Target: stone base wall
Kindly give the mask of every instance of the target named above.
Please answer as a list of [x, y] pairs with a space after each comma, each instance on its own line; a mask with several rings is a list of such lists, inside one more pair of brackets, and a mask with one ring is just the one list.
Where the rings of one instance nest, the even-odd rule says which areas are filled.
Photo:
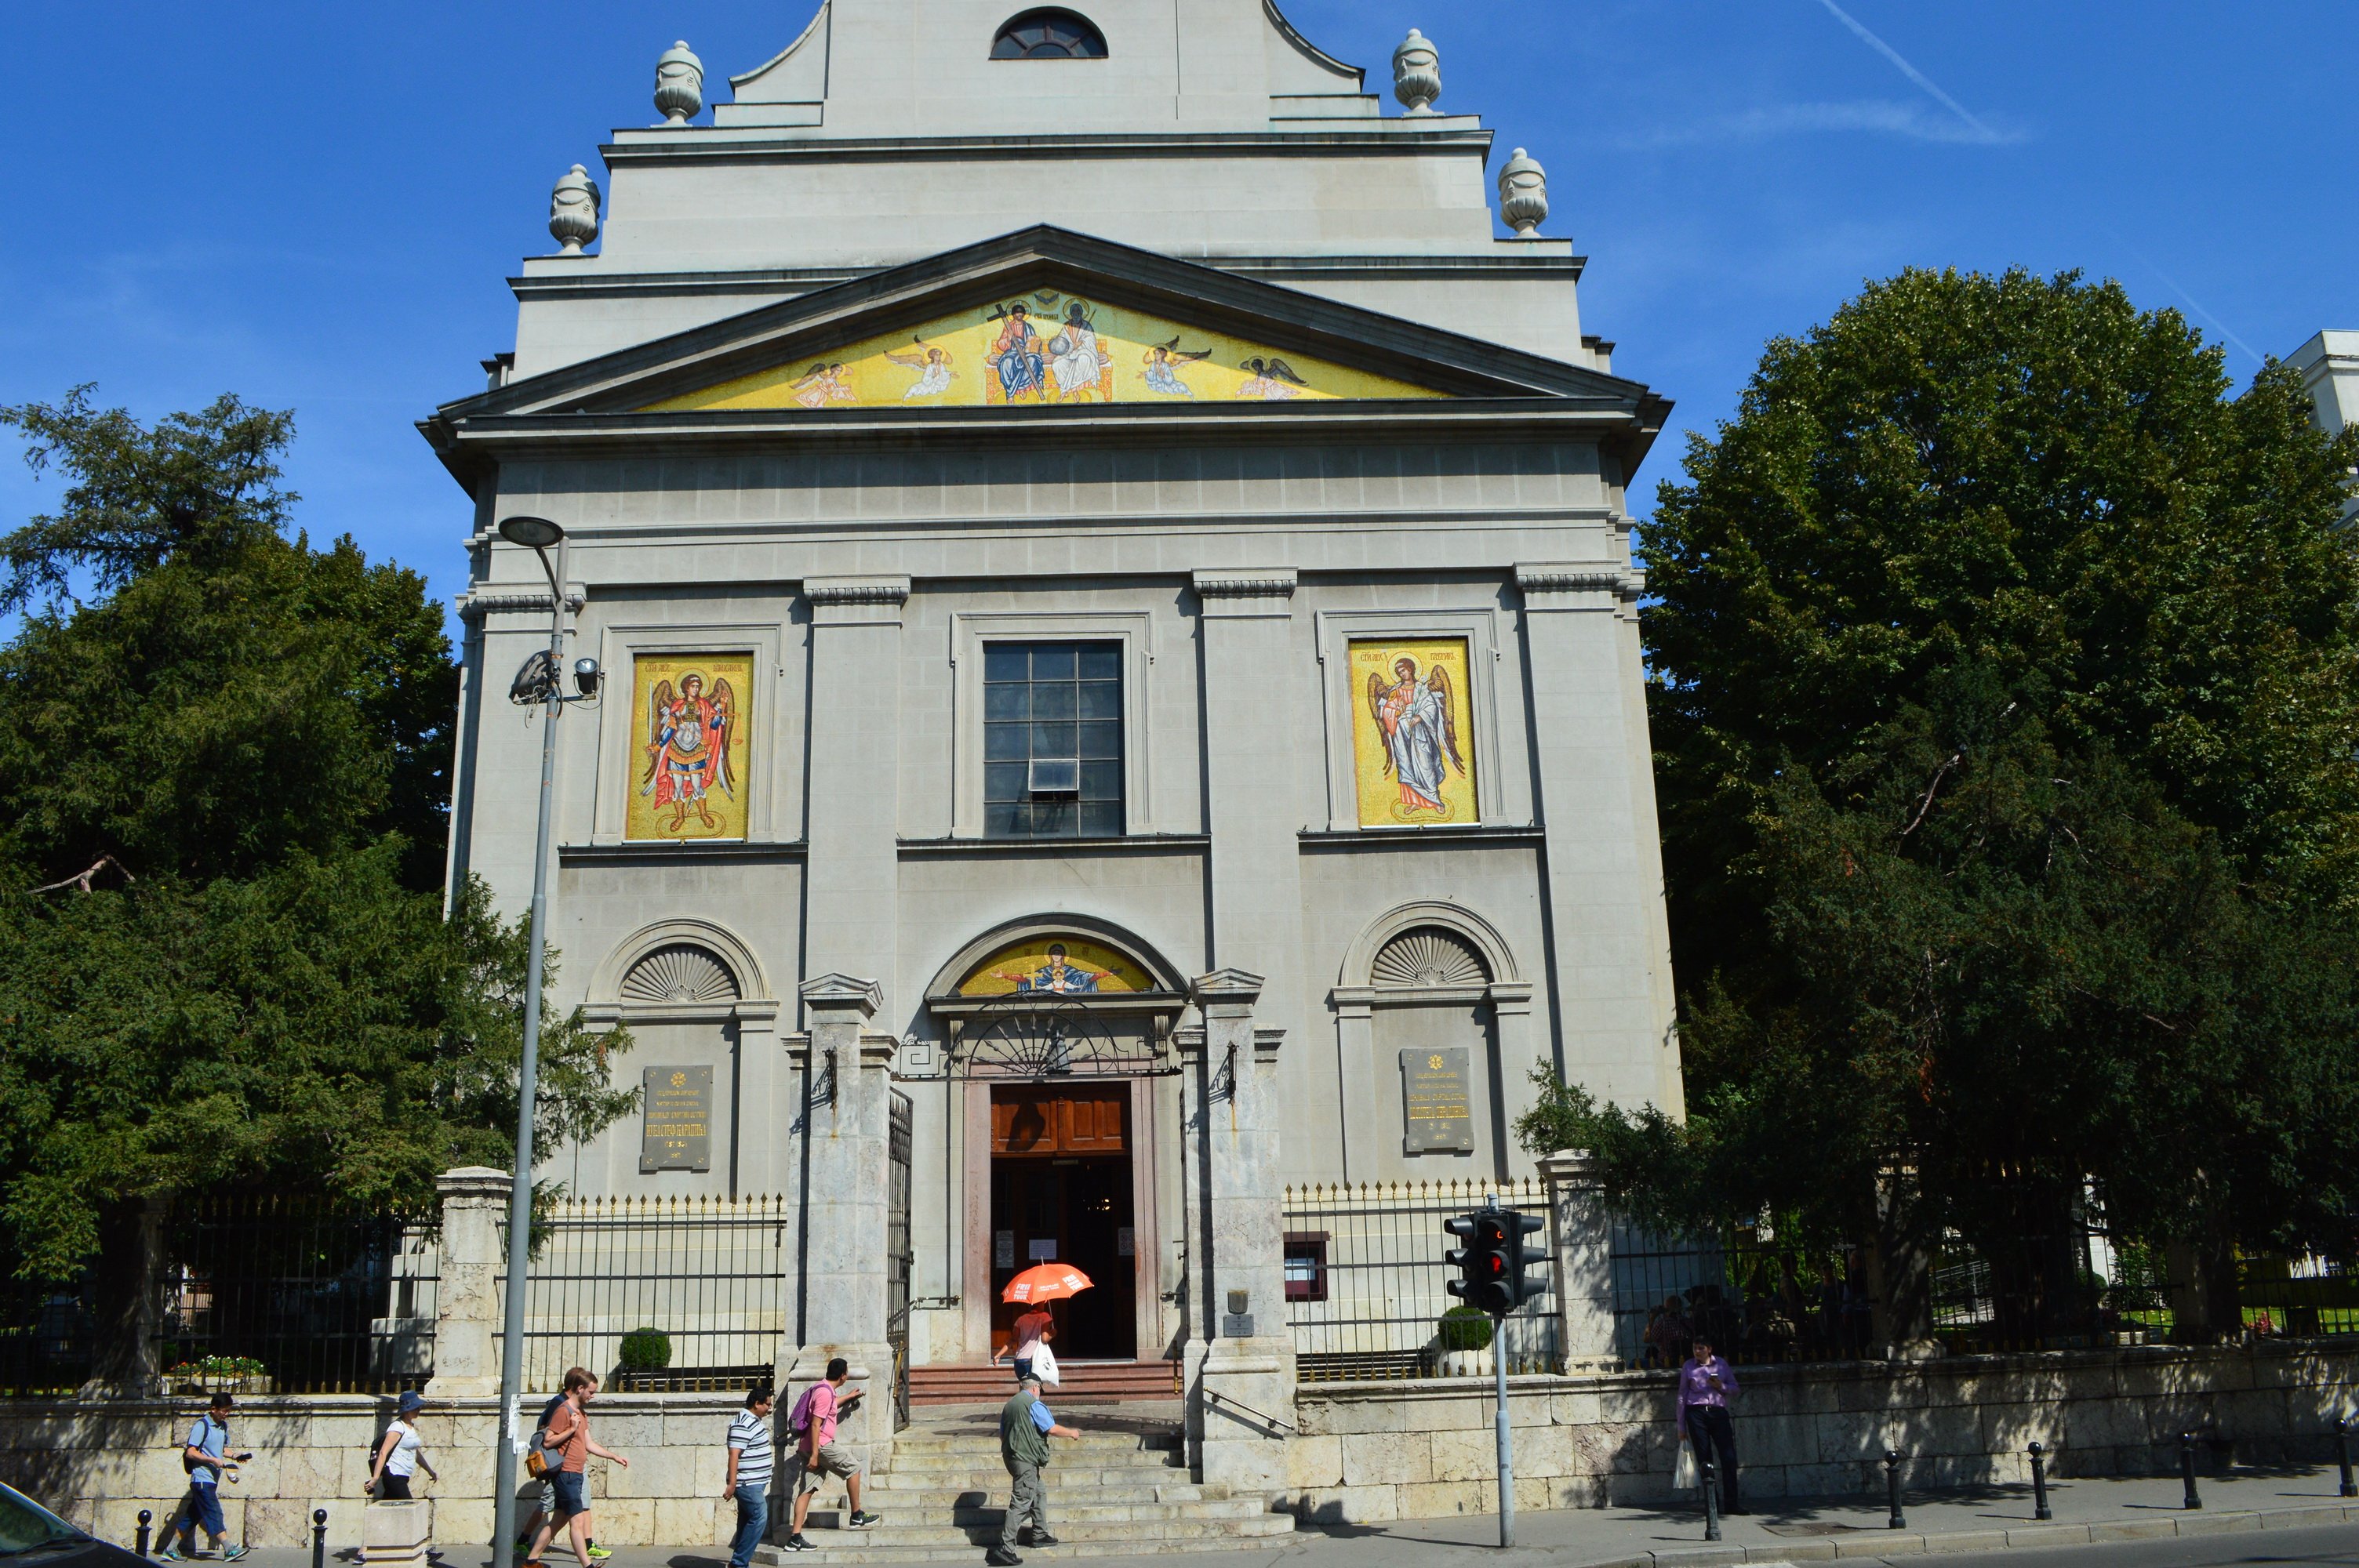
[[[1751, 1497], [1882, 1495], [1886, 1448], [1903, 1452], [1907, 1485], [1930, 1487], [2028, 1481], [2027, 1443], [2040, 1441], [2058, 1476], [2176, 1473], [2180, 1432], [2199, 1433], [2201, 1466], [2331, 1459], [2332, 1420], [2349, 1410], [2359, 1341], [2345, 1339], [2208, 1349], [2165, 1347], [1954, 1358], [1916, 1363], [1739, 1368], [1734, 1425], [1742, 1485]], [[1495, 1510], [1494, 1405], [1488, 1382], [1421, 1381], [1303, 1387], [1297, 1402], [1301, 1434], [1288, 1444], [1288, 1486], [1280, 1506], [1308, 1520], [1358, 1523]], [[1510, 1379], [1516, 1507], [1525, 1510], [1656, 1503], [1674, 1496], [1673, 1375], [1658, 1372]]]
[[[129, 1546], [141, 1508], [152, 1509], [158, 1532], [186, 1489], [178, 1444], [204, 1406], [201, 1399], [97, 1403], [0, 1400], [0, 1477], [105, 1540]], [[359, 1546], [372, 1444], [393, 1414], [393, 1400], [357, 1396], [242, 1397], [232, 1418], [232, 1449], [255, 1454], [220, 1491], [230, 1538], [261, 1547], [309, 1546], [312, 1510], [326, 1508], [330, 1551]], [[743, 1394], [602, 1395], [592, 1409], [592, 1433], [602, 1444], [631, 1459], [627, 1469], [593, 1458], [588, 1469], [596, 1537], [603, 1545], [724, 1545], [734, 1525], [734, 1506], [720, 1501], [725, 1465], [724, 1434]], [[418, 1421], [428, 1457], [441, 1477], [419, 1487], [431, 1505], [433, 1538], [443, 1544], [488, 1542], [493, 1526], [495, 1400], [435, 1400]]]

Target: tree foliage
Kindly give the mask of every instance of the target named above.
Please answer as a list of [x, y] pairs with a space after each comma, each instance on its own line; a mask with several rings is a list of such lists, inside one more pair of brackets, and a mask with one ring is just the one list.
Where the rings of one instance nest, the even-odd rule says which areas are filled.
[[1991, 1246], [2059, 1223], [2094, 1177], [2118, 1227], [2210, 1247], [2350, 1246], [2359, 1015], [2349, 964], [2359, 808], [2359, 549], [2339, 521], [2359, 436], [2320, 434], [2296, 377], [2274, 364], [2233, 397], [2221, 362], [2173, 312], [2139, 313], [2117, 287], [2016, 272], [1999, 277], [1913, 271], [1870, 287], [1806, 339], [1771, 343], [1732, 423], [1690, 441], [1686, 483], [1664, 485], [1648, 536], [1650, 695], [1691, 1116], [1683, 1127], [1551, 1088], [1526, 1136], [1595, 1143], [1626, 1192], [1664, 1219], [1774, 1211], [1826, 1232], [1864, 1235], [1878, 1177], [1907, 1169], [1927, 1199], [1922, 1220]]
[[[372, 1203], [420, 1203], [453, 1163], [511, 1164], [528, 933], [496, 918], [480, 884], [442, 892], [443, 821], [456, 678], [440, 613], [416, 573], [366, 560], [349, 538], [320, 550], [288, 529], [295, 499], [276, 483], [292, 418], [224, 399], [147, 427], [77, 392], [60, 405], [0, 408], [0, 420], [26, 435], [34, 466], [67, 476], [63, 504], [0, 538], [0, 604], [22, 618], [0, 653], [0, 1209], [23, 1273], [61, 1279], [95, 1253], [120, 1374], [136, 1372], [136, 1297], [146, 1288], [138, 1226], [188, 1195], [290, 1184]], [[608, 1087], [607, 1059], [628, 1037], [591, 1033], [579, 1012], [542, 1031], [538, 1152], [596, 1132], [636, 1103]]]

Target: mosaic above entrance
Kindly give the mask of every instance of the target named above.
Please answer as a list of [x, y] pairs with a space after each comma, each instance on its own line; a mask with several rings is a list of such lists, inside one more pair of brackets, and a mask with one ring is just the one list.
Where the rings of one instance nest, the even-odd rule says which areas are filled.
[[1268, 402], [1351, 399], [1436, 399], [1444, 395], [1402, 382], [1053, 290], [1040, 290], [937, 319], [914, 331], [882, 336], [657, 403], [648, 411], [852, 406], [1021, 406], [1119, 403]]
[[1018, 993], [1038, 995], [1076, 995], [1156, 990], [1153, 981], [1134, 961], [1102, 945], [1073, 936], [1035, 936], [1010, 945], [984, 958], [959, 984], [956, 993], [964, 996], [996, 996]]

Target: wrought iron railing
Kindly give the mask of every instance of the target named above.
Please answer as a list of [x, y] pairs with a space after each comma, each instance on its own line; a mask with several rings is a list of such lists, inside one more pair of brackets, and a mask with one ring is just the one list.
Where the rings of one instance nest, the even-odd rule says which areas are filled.
[[[618, 1391], [719, 1391], [768, 1381], [787, 1325], [792, 1233], [788, 1199], [769, 1195], [744, 1197], [619, 1198], [563, 1200], [538, 1219], [526, 1292], [524, 1383], [528, 1389], [555, 1389], [569, 1367], [585, 1367]], [[640, 1330], [655, 1330], [664, 1347], [658, 1357], [636, 1354], [625, 1366], [624, 1339]]]
[[1471, 1316], [1445, 1288], [1454, 1273], [1442, 1260], [1452, 1241], [1442, 1229], [1443, 1220], [1496, 1199], [1501, 1206], [1545, 1217], [1549, 1210], [1543, 1184], [1530, 1180], [1363, 1184], [1288, 1187], [1285, 1195], [1287, 1310], [1302, 1381], [1492, 1376], [1495, 1355], [1504, 1355], [1510, 1372], [1551, 1372], [1562, 1364], [1552, 1268], [1549, 1289], [1506, 1319], [1494, 1344], [1489, 1319]]

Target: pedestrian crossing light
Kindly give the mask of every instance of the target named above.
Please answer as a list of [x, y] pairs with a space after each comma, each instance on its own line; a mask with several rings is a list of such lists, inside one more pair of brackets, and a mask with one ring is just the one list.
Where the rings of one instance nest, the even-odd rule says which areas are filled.
[[1486, 1314], [1500, 1318], [1512, 1311], [1516, 1302], [1510, 1279], [1515, 1248], [1510, 1239], [1509, 1212], [1490, 1208], [1451, 1217], [1443, 1223], [1446, 1232], [1463, 1238], [1465, 1245], [1447, 1250], [1444, 1263], [1460, 1271], [1461, 1278], [1447, 1282], [1448, 1292]]

